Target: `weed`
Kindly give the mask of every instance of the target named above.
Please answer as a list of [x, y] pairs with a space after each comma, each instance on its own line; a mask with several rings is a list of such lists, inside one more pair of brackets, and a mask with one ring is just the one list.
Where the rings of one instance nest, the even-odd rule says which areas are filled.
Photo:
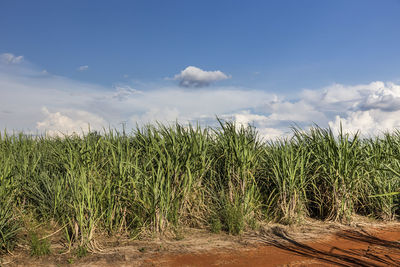
[[86, 256], [88, 252], [87, 248], [84, 246], [78, 246], [76, 249], [75, 253], [78, 259], [82, 258]]
[[50, 243], [46, 238], [42, 239], [39, 238], [37, 234], [38, 233], [30, 233], [30, 244], [31, 256], [38, 256], [36, 257], [48, 255], [51, 253], [50, 248]]
[[221, 220], [217, 217], [215, 217], [210, 220], [210, 231], [213, 233], [220, 233], [222, 229], [222, 227]]

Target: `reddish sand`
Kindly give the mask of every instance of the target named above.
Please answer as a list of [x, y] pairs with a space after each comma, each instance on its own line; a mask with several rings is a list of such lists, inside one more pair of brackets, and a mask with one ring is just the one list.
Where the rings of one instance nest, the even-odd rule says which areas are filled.
[[280, 236], [279, 240], [266, 240], [264, 245], [260, 245], [256, 248], [238, 250], [201, 253], [181, 254], [159, 256], [145, 261], [148, 265], [163, 266], [400, 266], [400, 227], [390, 229], [369, 231], [359, 231], [353, 230], [343, 231], [316, 241], [303, 243], [297, 242], [283, 235]]

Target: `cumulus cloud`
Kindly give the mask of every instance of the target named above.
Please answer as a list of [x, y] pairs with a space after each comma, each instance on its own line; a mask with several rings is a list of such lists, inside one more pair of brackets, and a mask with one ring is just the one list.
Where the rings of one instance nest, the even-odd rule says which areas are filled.
[[400, 126], [400, 111], [400, 86], [389, 82], [376, 81], [371, 83], [352, 86], [347, 86], [338, 84], [314, 91], [304, 91], [302, 95], [304, 101], [307, 101], [317, 109], [325, 114], [329, 120], [328, 125], [338, 131], [341, 123], [345, 131], [354, 132], [359, 131], [366, 135], [375, 134], [380, 134], [385, 131], [390, 131]]
[[366, 95], [363, 100], [360, 104], [360, 109], [365, 110], [376, 109], [389, 112], [394, 111], [400, 110], [400, 86], [392, 83], [387, 83], [386, 85], [383, 83], [374, 83], [379, 85], [368, 93]]
[[205, 71], [199, 68], [192, 66], [188, 66], [187, 68], [181, 71], [181, 73], [174, 76], [174, 80], [178, 80], [181, 87], [204, 87], [209, 85], [214, 82], [227, 79], [231, 77], [218, 70], [214, 71]]
[[14, 54], [10, 53], [2, 53], [4, 54], [0, 54], [0, 61], [7, 64], [17, 64], [21, 63], [24, 59], [24, 57], [22, 56], [15, 56]]
[[42, 112], [45, 117], [44, 119], [36, 123], [36, 129], [49, 135], [54, 136], [61, 136], [65, 134], [80, 134], [88, 131], [89, 127], [94, 130], [99, 130], [106, 126], [107, 122], [102, 118], [94, 114], [92, 114], [86, 111], [78, 110], [67, 110], [63, 112], [58, 111], [56, 112], [50, 112], [46, 107], [42, 107]]
[[76, 69], [81, 72], [86, 71], [90, 68], [89, 67], [88, 65], [82, 65], [84, 66], [80, 66]]
[[[390, 82], [387, 83], [379, 81], [364, 84], [349, 86], [348, 85], [336, 84], [317, 90], [303, 90], [297, 99], [289, 101], [284, 98], [276, 98], [272, 101], [266, 103], [253, 112], [249, 110], [234, 114], [232, 118], [240, 124], [246, 124], [248, 123], [256, 125], [265, 136], [287, 136], [288, 134], [288, 126], [295, 125], [306, 128], [315, 123], [323, 127], [331, 127], [335, 132], [339, 131], [340, 125], [344, 131], [354, 133], [359, 131], [364, 135], [379, 135], [386, 131], [391, 131], [400, 127], [400, 86]], [[267, 131], [267, 129], [274, 129], [275, 135], [272, 130]]]
[[379, 135], [387, 131], [392, 131], [393, 129], [400, 128], [400, 111], [389, 112], [385, 112], [381, 110], [377, 109], [373, 109], [365, 111], [358, 110], [360, 111], [348, 112], [344, 117], [336, 116], [334, 121], [329, 121], [329, 126], [337, 132], [341, 125], [346, 132], [355, 133], [359, 131], [364, 135]]
[[263, 115], [256, 114], [252, 114], [251, 111], [247, 110], [245, 110], [239, 113], [233, 114], [234, 120], [236, 123], [236, 124], [244, 126], [251, 125], [258, 122], [263, 122], [268, 120], [268, 117]]

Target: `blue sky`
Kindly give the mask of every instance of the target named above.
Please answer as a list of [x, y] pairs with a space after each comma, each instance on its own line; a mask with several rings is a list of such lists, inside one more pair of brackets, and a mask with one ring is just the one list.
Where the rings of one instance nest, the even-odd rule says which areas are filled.
[[[138, 110], [133, 107], [118, 111], [111, 117], [99, 114], [94, 99], [78, 106], [78, 100], [72, 99], [70, 103], [58, 106], [53, 102], [32, 103], [32, 111], [43, 116], [24, 121], [24, 125], [8, 122], [17, 119], [8, 113], [22, 104], [12, 95], [22, 87], [37, 83], [37, 88], [43, 88], [50, 84], [54, 85], [48, 90], [79, 92], [87, 97], [98, 92], [114, 94], [124, 90], [124, 95], [140, 92], [151, 93], [180, 92], [183, 101], [207, 93], [212, 100], [213, 94], [238, 92], [248, 98], [249, 104], [241, 103], [225, 110], [209, 108], [222, 114], [203, 114], [198, 110], [187, 110], [173, 102], [166, 101], [165, 108], [172, 112], [169, 121], [176, 115], [190, 121], [217, 115], [231, 115], [248, 113], [247, 119], [253, 116], [265, 116], [254, 120], [269, 129], [283, 129], [288, 123], [297, 122], [296, 118], [285, 118], [279, 123], [268, 122], [279, 109], [274, 103], [307, 103], [306, 114], [313, 114], [311, 108], [322, 115], [300, 120], [305, 126], [314, 119], [323, 124], [336, 123], [336, 116], [350, 121], [355, 115], [350, 112], [367, 111], [373, 122], [377, 117], [371, 113], [398, 110], [392, 107], [385, 111], [375, 108], [367, 110], [361, 109], [378, 96], [380, 105], [387, 105], [388, 95], [397, 101], [397, 85], [400, 81], [400, 0], [301, 1], [93, 1], [12, 1], [3, 0], [0, 4], [0, 53], [3, 57], [3, 79], [0, 83], [0, 93], [8, 97], [8, 109], [0, 117], [0, 127], [39, 129], [38, 123], [43, 122], [43, 117], [58, 113], [74, 121], [67, 107], [77, 105], [73, 111], [83, 111], [99, 117], [99, 123], [114, 124], [119, 121], [143, 120], [143, 114], [148, 113], [158, 95], [146, 95], [149, 111], [145, 106]], [[179, 86], [186, 77], [179, 74], [189, 66], [197, 67], [194, 71], [219, 71], [224, 75], [191, 88]], [[323, 110], [310, 102], [309, 93], [343, 95], [338, 87], [342, 86], [344, 92], [357, 91], [336, 100], [340, 102], [328, 110]], [[27, 80], [26, 69], [37, 74], [46, 69], [46, 77], [42, 77], [42, 85], [37, 81]], [[374, 127], [396, 127], [398, 122], [391, 125], [379, 125]], [[253, 105], [260, 96], [264, 97], [262, 103]], [[384, 83], [381, 87], [371, 84], [377, 81]], [[15, 58], [22, 56], [23, 60], [11, 60], [10, 55]], [[346, 100], [352, 102], [343, 109]], [[116, 103], [107, 102], [111, 109]], [[161, 109], [155, 113], [166, 113]]]
[[[294, 90], [318, 87], [334, 82], [355, 84], [377, 80], [392, 80], [400, 78], [400, 55], [399, 51], [400, 35], [400, 2], [387, 0], [381, 1], [234, 1], [35, 1], [13, 1], [1, 2], [0, 31], [1, 37], [0, 52], [20, 54], [41, 67], [59, 75], [106, 85], [110, 85], [122, 79], [124, 74], [141, 81], [159, 81], [178, 72], [190, 64], [205, 69], [220, 69], [234, 76], [230, 83], [245, 86], [263, 87], [267, 90]], [[83, 74], [74, 71], [80, 65], [88, 65], [91, 70]]]

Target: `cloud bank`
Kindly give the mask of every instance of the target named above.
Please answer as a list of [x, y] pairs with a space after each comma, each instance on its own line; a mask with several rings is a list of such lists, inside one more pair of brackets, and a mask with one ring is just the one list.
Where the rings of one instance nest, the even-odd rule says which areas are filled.
[[174, 80], [178, 80], [181, 87], [204, 87], [209, 85], [214, 82], [222, 80], [229, 79], [230, 77], [224, 73], [218, 70], [216, 71], [205, 71], [199, 68], [192, 66], [188, 66], [187, 68], [181, 71], [181, 73], [174, 76]]
[[[323, 127], [331, 126], [337, 132], [341, 123], [344, 129], [351, 132], [360, 130], [367, 135], [374, 135], [400, 127], [400, 86], [394, 83], [378, 81], [366, 84], [354, 85], [335, 84], [316, 90], [303, 90], [294, 98], [274, 94], [268, 91], [225, 86], [192, 90], [177, 86], [164, 86], [151, 89], [133, 88], [128, 85], [119, 85], [112, 88], [77, 81], [42, 71], [19, 56], [2, 54], [0, 60], [0, 129], [19, 130], [36, 133], [46, 132], [51, 135], [87, 131], [89, 123], [92, 130], [101, 130], [108, 127], [120, 128], [123, 123], [127, 129], [157, 121], [164, 123], [173, 123], [177, 121], [181, 123], [197, 123], [214, 126], [217, 124], [215, 117], [232, 120], [239, 124], [256, 126], [263, 137], [268, 138], [281, 137], [290, 134], [290, 126], [295, 124], [306, 128], [316, 123]], [[208, 77], [209, 83], [213, 79]]]

